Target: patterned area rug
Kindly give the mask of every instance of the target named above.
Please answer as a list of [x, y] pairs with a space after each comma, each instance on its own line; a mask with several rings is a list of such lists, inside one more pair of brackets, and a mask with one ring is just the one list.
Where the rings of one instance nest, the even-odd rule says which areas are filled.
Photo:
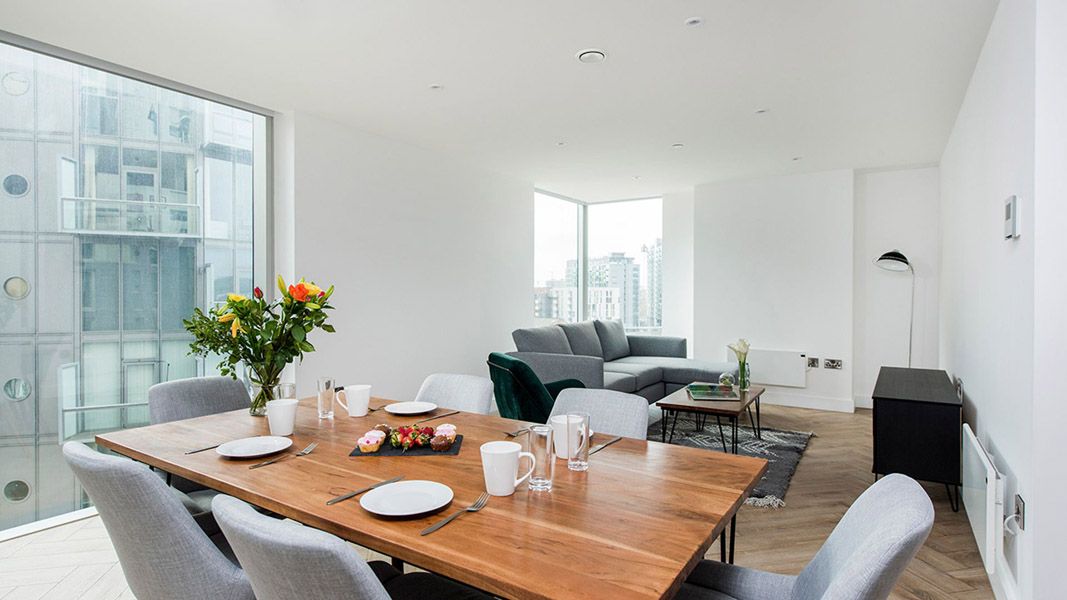
[[[757, 439], [744, 419], [739, 426], [738, 437], [739, 454], [766, 459], [769, 463], [767, 471], [745, 503], [753, 506], [778, 508], [785, 506], [785, 497], [793, 475], [813, 433], [809, 432], [785, 431], [762, 427], [762, 439]], [[673, 444], [705, 449], [722, 453], [722, 444], [715, 420], [709, 418], [703, 432], [695, 432], [695, 423], [690, 415], [682, 414], [678, 419]], [[665, 421], [657, 421], [648, 427], [648, 440], [661, 440], [661, 425]], [[728, 448], [730, 443], [730, 429], [727, 421], [723, 418], [723, 428]]]

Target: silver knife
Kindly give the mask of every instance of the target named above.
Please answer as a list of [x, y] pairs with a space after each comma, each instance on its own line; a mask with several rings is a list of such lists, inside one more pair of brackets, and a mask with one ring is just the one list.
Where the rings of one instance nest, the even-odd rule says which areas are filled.
[[216, 444], [211, 446], [210, 446], [188, 451], [183, 454], [187, 455], [193, 454], [197, 453], [216, 448], [222, 444]]
[[594, 454], [599, 451], [621, 440], [622, 438], [621, 436], [617, 436], [603, 443], [597, 445], [590, 449], [589, 454], [590, 455]]
[[396, 482], [402, 480], [405, 476], [400, 476], [385, 480], [357, 490], [336, 497], [326, 502], [327, 505], [332, 505], [343, 501], [384, 485]]
[[458, 414], [462, 411], [456, 410], [449, 412], [438, 415], [421, 420], [416, 422], [415, 425], [419, 425], [426, 422], [448, 416]]

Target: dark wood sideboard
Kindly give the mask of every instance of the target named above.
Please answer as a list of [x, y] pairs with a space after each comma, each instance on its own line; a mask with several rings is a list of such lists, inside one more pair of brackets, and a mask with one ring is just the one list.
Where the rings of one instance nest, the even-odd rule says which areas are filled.
[[889, 367], [881, 367], [873, 395], [873, 472], [876, 477], [893, 473], [901, 473], [920, 480], [945, 484], [953, 510], [959, 511], [959, 487], [961, 483], [962, 421], [962, 403], [947, 373], [941, 370]]

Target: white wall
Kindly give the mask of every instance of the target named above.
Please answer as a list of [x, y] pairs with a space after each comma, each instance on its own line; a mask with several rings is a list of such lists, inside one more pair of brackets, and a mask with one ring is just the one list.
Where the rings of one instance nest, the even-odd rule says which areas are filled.
[[313, 393], [317, 377], [329, 374], [344, 383], [371, 383], [376, 395], [411, 400], [425, 376], [436, 371], [487, 375], [485, 360], [490, 351], [511, 349], [510, 331], [532, 321], [531, 286], [533, 279], [533, 185], [458, 164], [447, 157], [361, 132], [302, 112], [293, 116], [293, 196], [295, 200], [295, 273], [322, 285], [335, 284], [333, 323], [337, 334], [316, 333], [310, 338], [319, 351], [308, 355], [296, 371], [300, 394]]
[[[853, 296], [853, 171], [835, 171], [746, 181], [704, 184], [695, 188], [694, 237], [694, 326], [697, 358], [724, 361], [726, 344], [740, 337], [748, 338], [754, 348], [796, 350], [815, 357], [843, 359], [843, 370], [810, 370], [806, 389], [780, 388], [767, 391], [767, 401], [810, 407], [849, 411], [853, 408], [852, 392]], [[753, 364], [753, 372], [758, 374], [759, 365]]]
[[1028, 530], [1033, 537], [1033, 598], [1051, 598], [1063, 595], [1063, 545], [1067, 535], [1067, 519], [1062, 504], [1067, 496], [1067, 481], [1063, 467], [1063, 440], [1067, 425], [1067, 379], [1063, 374], [1067, 347], [1067, 227], [1067, 70], [1067, 4], [1060, 0], [1037, 0], [1036, 9], [1034, 240], [1035, 268], [1034, 326], [1035, 334], [1034, 369], [1033, 472], [1035, 476], [1028, 501]]
[[693, 270], [694, 232], [693, 224], [694, 208], [694, 197], [693, 190], [664, 194], [662, 203], [663, 255], [662, 273], [663, 281], [662, 335], [687, 337], [687, 348], [691, 357], [695, 349], [695, 343], [693, 326], [694, 312]]
[[[942, 237], [940, 366], [964, 381], [965, 417], [994, 456], [997, 466], [1007, 474], [1008, 497], [1017, 490], [1028, 497], [1034, 485], [1031, 458], [1033, 453], [1034, 339], [1034, 221], [1034, 43], [1035, 17], [1033, 0], [1001, 0], [941, 162], [941, 225]], [[1031, 597], [1033, 543], [1029, 532], [1018, 538], [1005, 540], [1005, 555], [1024, 598]], [[1010, 195], [1017, 194], [1023, 234], [1017, 240], [1005, 241], [1002, 236], [1003, 201]]]
[[915, 305], [912, 367], [938, 368], [938, 304], [940, 259], [939, 218], [939, 172], [937, 166], [894, 170], [862, 171], [855, 175], [854, 338], [854, 361], [853, 384], [856, 407], [872, 407], [871, 395], [881, 366], [907, 366], [909, 317], [911, 301], [911, 274], [886, 271], [875, 266], [874, 259], [889, 250], [898, 249], [909, 259], [915, 272]]

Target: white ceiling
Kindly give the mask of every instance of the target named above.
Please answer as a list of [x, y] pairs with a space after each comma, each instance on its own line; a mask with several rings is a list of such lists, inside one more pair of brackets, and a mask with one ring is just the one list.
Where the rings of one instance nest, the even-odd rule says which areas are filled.
[[[655, 195], [709, 181], [759, 175], [841, 168], [866, 168], [938, 162], [991, 20], [997, 0], [452, 0], [91, 0], [0, 0], [1, 29], [272, 109], [306, 111], [522, 178], [544, 189], [591, 201]], [[608, 61], [593, 66], [576, 62], [575, 52], [590, 47], [605, 49]], [[701, 27], [687, 27], [683, 22], [694, 15], [706, 20]]]

